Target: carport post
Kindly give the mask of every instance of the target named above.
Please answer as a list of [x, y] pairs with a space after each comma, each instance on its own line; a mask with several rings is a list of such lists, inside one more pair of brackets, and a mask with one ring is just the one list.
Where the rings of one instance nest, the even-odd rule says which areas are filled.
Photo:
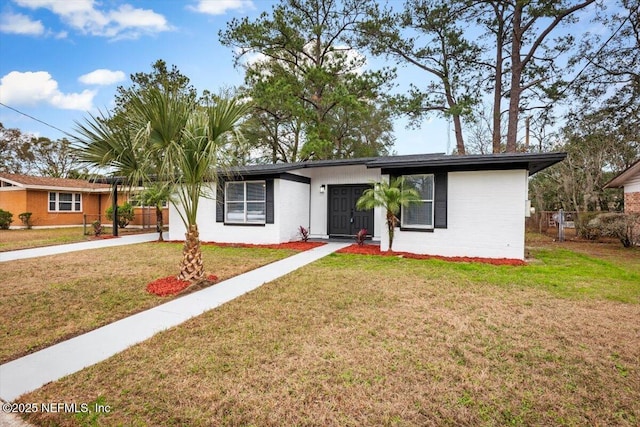
[[112, 227], [113, 227], [112, 231], [112, 235], [115, 237], [119, 236], [118, 235], [118, 216], [117, 193], [117, 180], [114, 180], [113, 184], [112, 197], [113, 218]]

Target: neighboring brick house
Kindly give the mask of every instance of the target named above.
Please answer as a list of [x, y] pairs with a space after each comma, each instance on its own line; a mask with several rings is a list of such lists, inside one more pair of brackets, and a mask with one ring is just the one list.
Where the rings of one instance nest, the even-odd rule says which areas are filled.
[[624, 191], [624, 209], [625, 213], [636, 213], [640, 214], [640, 159], [633, 164], [606, 184], [604, 188], [619, 188], [623, 187]]
[[[13, 228], [22, 226], [19, 215], [25, 212], [32, 212], [31, 223], [34, 227], [49, 227], [82, 226], [86, 216], [86, 220], [89, 224], [99, 218], [104, 223], [108, 223], [105, 214], [106, 209], [112, 204], [111, 196], [112, 190], [109, 184], [94, 183], [86, 180], [45, 177], [4, 173], [0, 173], [0, 209], [13, 213]], [[155, 210], [144, 208], [136, 208], [134, 212], [135, 216], [132, 226], [155, 225]], [[122, 194], [118, 194], [118, 203], [122, 204], [127, 198]], [[168, 224], [168, 209], [164, 208], [165, 224]], [[147, 216], [143, 220], [143, 210]]]

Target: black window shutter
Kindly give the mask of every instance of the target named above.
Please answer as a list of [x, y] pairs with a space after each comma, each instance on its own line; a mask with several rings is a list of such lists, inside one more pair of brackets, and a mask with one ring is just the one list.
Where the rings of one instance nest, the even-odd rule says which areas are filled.
[[225, 193], [225, 184], [224, 180], [220, 180], [217, 188], [216, 195], [216, 222], [221, 223], [219, 222], [224, 222], [224, 215]]
[[434, 228], [447, 228], [447, 207], [448, 185], [448, 172], [441, 172], [434, 175], [434, 191], [435, 189], [434, 202]]
[[274, 224], [274, 180], [269, 178], [266, 182], [266, 224]]

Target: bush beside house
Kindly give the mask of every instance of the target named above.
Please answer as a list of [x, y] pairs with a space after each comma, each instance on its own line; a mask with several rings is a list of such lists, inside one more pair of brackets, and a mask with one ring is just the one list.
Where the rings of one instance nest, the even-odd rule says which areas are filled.
[[0, 209], [0, 229], [9, 229], [10, 225], [13, 221], [13, 215], [11, 212]]

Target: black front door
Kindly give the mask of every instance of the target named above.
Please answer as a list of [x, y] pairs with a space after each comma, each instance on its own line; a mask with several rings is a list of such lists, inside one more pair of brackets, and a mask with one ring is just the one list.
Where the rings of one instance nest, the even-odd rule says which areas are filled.
[[329, 186], [328, 217], [329, 221], [328, 228], [328, 234], [331, 236], [353, 236], [360, 230], [364, 228], [368, 230], [368, 235], [373, 235], [373, 219], [374, 221], [373, 209], [365, 211], [356, 210], [356, 203], [364, 191], [372, 187], [368, 185], [357, 184], [359, 185], [333, 185]]

